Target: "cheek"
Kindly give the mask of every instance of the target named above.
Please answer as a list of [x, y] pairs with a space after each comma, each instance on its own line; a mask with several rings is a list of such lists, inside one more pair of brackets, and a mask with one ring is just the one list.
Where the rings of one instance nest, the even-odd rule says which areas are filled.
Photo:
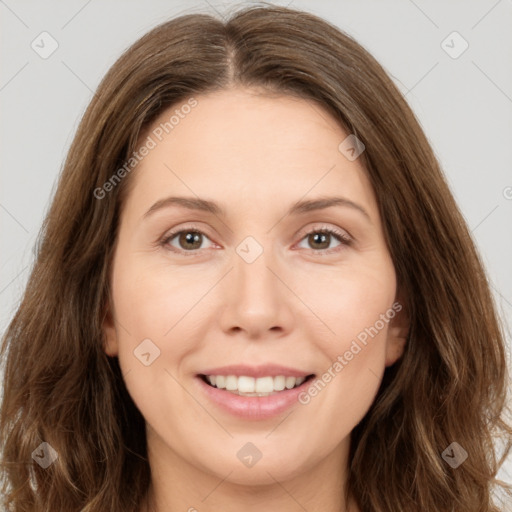
[[[396, 279], [394, 268], [389, 258], [384, 256], [377, 259], [361, 260], [353, 265], [344, 265], [337, 268], [331, 267], [315, 273], [302, 273], [301, 294], [314, 314], [311, 318], [311, 338], [321, 342], [325, 352], [334, 357], [342, 351], [348, 350], [351, 341], [371, 327], [390, 309], [395, 299]], [[379, 330], [386, 331], [379, 322]]]
[[[385, 366], [385, 350], [389, 323], [395, 314], [392, 308], [395, 299], [396, 285], [396, 275], [391, 261], [387, 256], [374, 261], [341, 269], [328, 280], [325, 288], [311, 287], [309, 297], [315, 310], [321, 312], [321, 319], [334, 333], [329, 332], [330, 336], [322, 336], [312, 330], [310, 334], [325, 357], [325, 367], [323, 373], [317, 376], [317, 385], [310, 389], [309, 396], [303, 396], [303, 403], [316, 402], [318, 411], [326, 416], [322, 418], [328, 431], [342, 431], [347, 433], [363, 418], [374, 399], [379, 387]], [[339, 414], [332, 413], [339, 410]]]
[[151, 421], [162, 421], [172, 425], [171, 409], [163, 407], [162, 397], [172, 397], [173, 407], [183, 411], [188, 406], [179, 383], [179, 364], [191, 349], [193, 336], [189, 336], [183, 332], [185, 314], [187, 322], [193, 311], [192, 306], [203, 293], [195, 279], [190, 279], [191, 286], [183, 286], [183, 280], [178, 278], [176, 274], [142, 261], [136, 257], [130, 258], [129, 256], [117, 261], [113, 278], [113, 298], [118, 326], [117, 332], [119, 337], [119, 361], [129, 394], [145, 418]]
[[117, 267], [117, 271], [114, 276], [114, 301], [119, 322], [125, 321], [127, 330], [137, 336], [166, 340], [172, 337], [175, 328], [184, 316], [189, 323], [194, 314], [193, 307], [208, 291], [209, 287], [208, 281], [201, 280], [196, 273], [181, 271], [171, 271], [168, 267], [147, 263], [147, 256], [145, 261], [139, 261], [135, 258], [126, 261]]
[[[318, 275], [308, 277], [303, 286], [308, 286], [303, 291], [312, 310], [318, 313], [321, 324], [315, 316], [310, 323], [309, 335], [324, 356], [324, 368], [322, 374], [318, 376], [318, 403], [322, 403], [327, 411], [342, 409], [349, 414], [347, 419], [362, 418], [371, 404], [378, 389], [385, 365], [386, 342], [389, 324], [394, 315], [392, 307], [395, 299], [396, 287], [396, 276], [392, 261], [385, 255], [364, 261], [360, 259], [359, 264], [339, 268], [324, 277]], [[326, 414], [326, 424], [330, 424], [337, 416]]]

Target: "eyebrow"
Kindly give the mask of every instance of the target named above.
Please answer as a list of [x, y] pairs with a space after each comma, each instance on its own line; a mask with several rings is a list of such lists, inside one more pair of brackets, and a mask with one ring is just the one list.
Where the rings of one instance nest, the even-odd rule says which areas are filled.
[[[180, 206], [192, 210], [204, 211], [219, 216], [225, 216], [226, 212], [219, 204], [213, 201], [195, 197], [171, 196], [160, 200], [153, 204], [143, 216], [144, 219], [161, 209], [173, 206]], [[340, 206], [349, 207], [361, 213], [371, 222], [371, 218], [367, 211], [360, 205], [346, 198], [335, 196], [324, 196], [314, 199], [302, 200], [295, 203], [291, 206], [286, 215], [301, 214], [313, 211], [320, 210], [335, 206]]]

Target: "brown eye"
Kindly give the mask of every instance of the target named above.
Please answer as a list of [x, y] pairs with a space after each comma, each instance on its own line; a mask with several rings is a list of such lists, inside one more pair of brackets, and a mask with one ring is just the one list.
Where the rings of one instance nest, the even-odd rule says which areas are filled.
[[316, 232], [308, 235], [308, 241], [313, 249], [325, 249], [329, 248], [330, 243], [331, 239], [331, 235], [327, 233], [323, 232]]
[[[307, 245], [311, 250], [329, 254], [330, 252], [334, 252], [341, 250], [340, 246], [348, 246], [352, 243], [352, 239], [346, 234], [340, 231], [335, 230], [331, 228], [324, 228], [322, 229], [316, 229], [306, 234], [302, 240], [307, 240]], [[338, 243], [338, 245], [334, 247], [330, 247], [330, 246], [334, 238]]]
[[[202, 246], [205, 239], [210, 240], [204, 233], [195, 229], [186, 229], [171, 233], [162, 240], [162, 245], [168, 247], [172, 250], [178, 252], [183, 252], [196, 253]], [[177, 241], [174, 244], [173, 241]]]
[[187, 250], [191, 250], [200, 248], [202, 240], [202, 234], [198, 232], [192, 231], [183, 231], [179, 233], [178, 242], [181, 248]]

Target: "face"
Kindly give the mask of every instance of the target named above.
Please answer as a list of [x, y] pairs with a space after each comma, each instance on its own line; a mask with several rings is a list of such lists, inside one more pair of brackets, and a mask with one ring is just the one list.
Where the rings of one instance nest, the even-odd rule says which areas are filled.
[[[351, 159], [338, 146], [349, 135], [316, 103], [288, 96], [268, 96], [244, 88], [195, 97], [194, 107], [185, 108], [186, 102], [163, 112], [138, 141], [150, 148], [128, 179], [133, 180], [122, 213], [111, 275], [112, 302], [104, 325], [107, 354], [118, 357], [128, 391], [147, 422], [148, 447], [155, 461], [164, 459], [216, 477], [253, 485], [288, 479], [331, 460], [338, 464], [346, 454], [352, 428], [364, 417], [376, 395], [386, 365], [392, 365], [402, 353], [405, 334], [397, 296], [395, 271], [384, 237], [375, 196], [359, 158]], [[161, 128], [178, 109], [171, 130]], [[342, 199], [329, 205], [316, 202], [334, 197]]]

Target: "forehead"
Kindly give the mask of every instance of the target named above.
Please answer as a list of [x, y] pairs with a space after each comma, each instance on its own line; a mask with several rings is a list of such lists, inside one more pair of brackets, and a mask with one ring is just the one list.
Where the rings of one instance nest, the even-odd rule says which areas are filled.
[[[323, 106], [314, 101], [293, 96], [254, 89], [240, 87], [206, 94], [194, 96], [195, 106], [189, 107], [190, 99], [186, 99], [161, 112], [146, 131], [145, 135], [156, 129], [163, 129], [162, 137], [166, 138], [172, 132], [172, 139], [181, 144], [192, 145], [199, 139], [205, 144], [229, 143], [232, 147], [243, 141], [244, 152], [248, 152], [252, 146], [255, 152], [259, 149], [256, 144], [263, 143], [267, 149], [277, 145], [283, 152], [287, 149], [283, 142], [292, 149], [302, 149], [297, 144], [301, 145], [304, 150], [312, 146], [317, 148], [319, 143], [330, 144], [326, 138], [327, 132], [338, 138], [345, 133]], [[246, 145], [248, 141], [253, 141], [253, 145]], [[279, 141], [274, 137], [279, 132]], [[229, 140], [224, 136], [229, 133]]]
[[140, 162], [134, 172], [135, 187], [139, 196], [148, 196], [173, 192], [209, 197], [215, 195], [220, 202], [236, 202], [238, 197], [241, 206], [248, 207], [251, 202], [264, 201], [269, 208], [269, 200], [292, 202], [310, 194], [315, 195], [337, 192], [354, 196], [366, 203], [370, 209], [375, 202], [373, 192], [360, 161], [350, 161], [339, 151], [339, 145], [348, 135], [330, 114], [316, 102], [286, 95], [271, 95], [256, 90], [236, 88], [194, 97], [194, 107], [188, 98], [162, 112], [139, 137], [138, 148], [151, 138], [153, 147]]

